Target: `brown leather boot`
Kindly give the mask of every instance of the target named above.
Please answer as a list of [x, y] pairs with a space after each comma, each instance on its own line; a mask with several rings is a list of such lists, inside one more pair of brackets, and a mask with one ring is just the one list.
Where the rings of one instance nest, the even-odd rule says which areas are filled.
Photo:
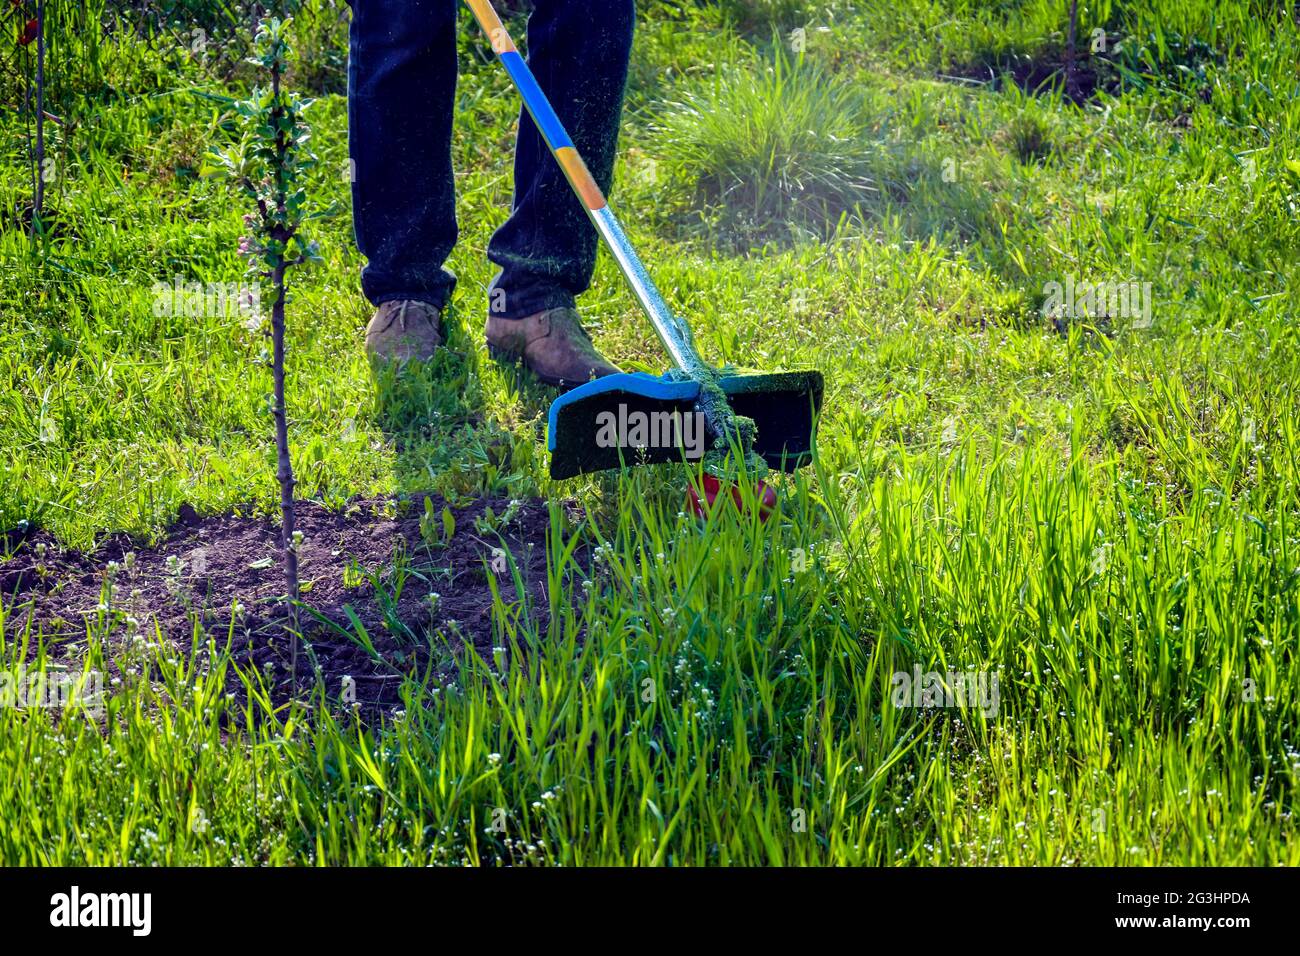
[[490, 316], [485, 331], [490, 353], [496, 358], [513, 361], [520, 360], [544, 382], [563, 388], [571, 388], [596, 378], [620, 372], [619, 368], [606, 360], [596, 349], [580, 323], [578, 313], [574, 308], [562, 307], [546, 310], [519, 320]]
[[414, 300], [393, 300], [381, 304], [367, 326], [365, 337], [366, 350], [373, 363], [404, 362], [415, 360], [427, 362], [444, 342], [439, 310], [430, 304]]

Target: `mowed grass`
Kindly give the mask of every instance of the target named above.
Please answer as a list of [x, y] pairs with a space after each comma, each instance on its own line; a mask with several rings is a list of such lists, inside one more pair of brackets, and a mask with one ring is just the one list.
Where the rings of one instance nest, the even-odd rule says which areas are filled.
[[[146, 631], [130, 643], [111, 614], [71, 650], [0, 619], [4, 665], [121, 671], [102, 716], [0, 708], [0, 858], [9, 863], [1268, 864], [1300, 862], [1293, 822], [1300, 774], [1297, 643], [1300, 609], [1295, 312], [1300, 224], [1300, 107], [1295, 26], [1260, 4], [1130, 4], [1093, 13], [1110, 35], [1133, 38], [1125, 84], [1078, 107], [1056, 92], [942, 79], [963, 67], [1053, 55], [1067, 6], [1026, 1], [996, 16], [977, 3], [904, 1], [876, 14], [853, 4], [743, 4], [720, 10], [647, 5], [638, 34], [615, 201], [670, 301], [692, 321], [706, 357], [759, 368], [818, 366], [829, 382], [816, 467], [784, 483], [781, 513], [766, 523], [718, 513], [703, 527], [683, 514], [685, 475], [672, 467], [551, 483], [541, 451], [548, 391], [487, 359], [479, 331], [490, 270], [481, 252], [508, 205], [513, 94], [466, 21], [456, 143], [462, 230], [452, 352], [406, 382], [371, 382], [359, 340], [369, 309], [355, 285], [360, 260], [350, 242], [343, 98], [327, 93], [313, 106], [323, 268], [298, 272], [290, 310], [290, 407], [301, 495], [329, 502], [407, 490], [577, 497], [588, 517], [576, 526], [557, 508], [550, 550], [552, 624], [539, 632], [517, 606], [499, 602], [494, 662], [460, 655], [455, 679], [408, 678], [401, 710], [364, 726], [328, 685], [283, 708], [269, 702], [277, 673], [242, 673], [243, 693], [228, 698], [227, 634], [200, 632], [179, 648]], [[31, 522], [82, 548], [108, 530], [157, 537], [187, 501], [203, 512], [273, 513], [276, 501], [263, 339], [234, 316], [155, 316], [154, 283], [242, 281], [240, 208], [220, 185], [197, 175], [205, 145], [229, 134], [219, 85], [197, 71], [161, 88], [139, 53], [109, 63], [120, 97], [79, 101], [94, 119], [53, 133], [60, 172], [49, 190], [63, 230], [38, 250], [8, 222], [0, 237], [0, 528]], [[626, 366], [662, 370], [664, 357], [607, 259], [583, 305], [599, 344]], [[1152, 319], [1041, 316], [1047, 283], [1150, 282]], [[997, 708], [900, 708], [892, 698], [895, 673], [996, 674]], [[758, 89], [852, 110], [796, 135], [773, 127], [782, 111], [735, 113]], [[28, 195], [20, 125], [6, 116], [1, 184], [8, 209]], [[845, 180], [791, 176], [780, 150], [796, 147], [834, 172], [853, 162]], [[1192, 37], [1218, 56], [1188, 63]], [[777, 51], [802, 24], [804, 51]], [[739, 182], [748, 208], [726, 206]], [[849, 129], [857, 142], [816, 144]]]

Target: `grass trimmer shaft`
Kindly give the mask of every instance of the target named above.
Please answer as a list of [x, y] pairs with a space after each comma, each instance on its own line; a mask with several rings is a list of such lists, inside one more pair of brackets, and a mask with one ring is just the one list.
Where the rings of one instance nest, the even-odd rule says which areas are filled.
[[790, 470], [810, 462], [816, 421], [825, 387], [820, 371], [806, 370], [767, 373], [713, 368], [700, 359], [688, 323], [672, 313], [650, 277], [586, 165], [489, 0], [465, 0], [520, 94], [527, 110], [676, 367], [659, 377], [643, 373], [625, 373], [608, 376], [582, 385], [557, 399], [549, 409], [548, 434], [552, 477], [560, 478], [647, 461], [681, 460], [684, 448], [651, 443], [638, 447], [633, 461], [627, 461], [629, 448], [600, 440], [601, 424], [635, 410], [654, 422], [688, 414], [699, 414], [705, 423], [709, 451], [737, 445], [742, 453], [756, 452], [769, 466]]

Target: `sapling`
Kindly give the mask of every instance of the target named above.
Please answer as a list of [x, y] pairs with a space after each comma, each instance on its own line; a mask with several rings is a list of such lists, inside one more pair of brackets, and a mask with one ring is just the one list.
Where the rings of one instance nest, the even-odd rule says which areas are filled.
[[[24, 24], [18, 38], [18, 45], [24, 47], [35, 44], [35, 105], [32, 109], [33, 90], [30, 83], [26, 94], [24, 108], [35, 119], [35, 136], [33, 144], [30, 125], [28, 129], [28, 146], [31, 159], [33, 193], [30, 230], [33, 238], [44, 229], [42, 220], [46, 173], [44, 131], [46, 78], [45, 71], [45, 21], [44, 0], [36, 0], [35, 15]], [[15, 7], [22, 11], [22, 4], [15, 3]]]
[[1079, 96], [1079, 87], [1077, 69], [1076, 48], [1078, 16], [1078, 0], [1071, 0], [1069, 9], [1067, 35], [1064, 58], [1065, 62], [1066, 96], [1077, 100]]
[[45, 159], [44, 126], [45, 92], [45, 21], [44, 0], [37, 0], [37, 18], [36, 119], [36, 137], [35, 156], [36, 176], [32, 226], [34, 236], [44, 211]]
[[299, 597], [298, 552], [302, 537], [295, 527], [294, 495], [295, 483], [290, 454], [285, 396], [285, 315], [287, 271], [294, 266], [320, 260], [315, 243], [307, 243], [300, 230], [306, 218], [305, 172], [315, 161], [307, 144], [311, 132], [301, 116], [307, 102], [282, 88], [289, 52], [286, 30], [291, 20], [271, 17], [259, 22], [251, 62], [266, 72], [270, 87], [259, 86], [235, 108], [245, 124], [242, 139], [231, 148], [217, 153], [218, 170], [230, 178], [255, 209], [243, 217], [248, 233], [240, 240], [240, 253], [250, 260], [249, 274], [272, 285], [273, 300], [269, 333], [272, 341], [273, 413], [277, 454], [277, 474], [281, 495], [281, 547], [288, 604], [288, 629], [292, 639], [291, 671], [296, 681], [299, 639], [298, 618]]

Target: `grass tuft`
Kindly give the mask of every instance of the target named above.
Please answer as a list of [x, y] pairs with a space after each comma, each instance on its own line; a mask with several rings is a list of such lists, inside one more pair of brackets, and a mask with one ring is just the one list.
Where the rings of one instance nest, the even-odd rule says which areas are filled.
[[703, 203], [714, 221], [733, 233], [750, 238], [781, 234], [791, 225], [824, 231], [874, 192], [873, 175], [878, 161], [869, 120], [852, 88], [813, 61], [791, 58], [779, 49], [772, 60], [721, 66], [710, 78], [684, 84], [676, 100], [663, 104], [657, 115], [652, 148], [678, 186], [681, 203], [692, 209]]

